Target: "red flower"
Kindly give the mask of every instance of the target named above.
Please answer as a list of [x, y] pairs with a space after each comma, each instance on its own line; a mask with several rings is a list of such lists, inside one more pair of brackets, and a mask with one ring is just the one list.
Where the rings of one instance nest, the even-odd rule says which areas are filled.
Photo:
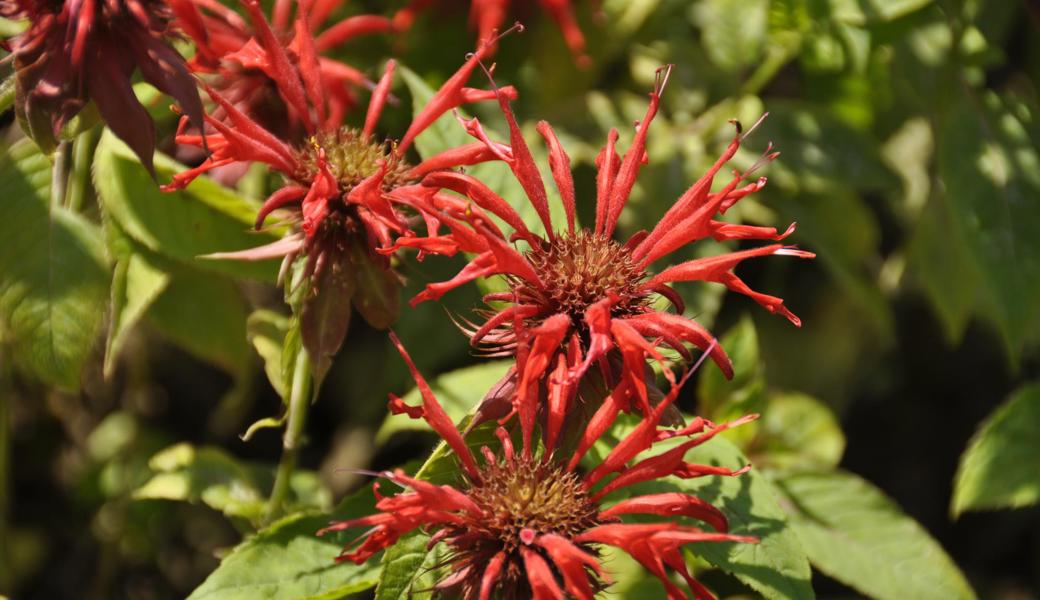
[[[586, 42], [583, 34], [576, 20], [572, 0], [540, 0], [539, 2], [557, 23], [576, 62], [583, 67], [589, 66], [591, 60], [585, 52]], [[512, 0], [472, 0], [470, 4], [470, 22], [477, 29], [479, 41], [493, 40], [495, 31], [500, 30], [505, 21]], [[410, 28], [418, 13], [433, 5], [438, 4], [437, 0], [411, 0], [407, 6], [396, 13], [393, 19], [395, 26], [402, 30]]]
[[9, 18], [28, 18], [29, 28], [6, 42], [12, 53], [17, 73], [17, 109], [23, 114], [31, 136], [45, 149], [54, 145], [61, 129], [92, 100], [110, 129], [132, 149], [151, 172], [155, 146], [154, 125], [146, 109], [138, 102], [131, 85], [134, 72], [138, 69], [146, 81], [175, 98], [193, 122], [201, 123], [202, 106], [196, 86], [183, 58], [168, 45], [171, 15], [168, 5], [161, 0], [0, 0], [0, 15]]
[[[176, 175], [166, 190], [181, 189], [202, 173], [236, 162], [248, 161], [265, 163], [284, 177], [287, 184], [267, 198], [256, 217], [257, 228], [275, 209], [294, 208], [292, 218], [300, 228], [273, 244], [240, 252], [216, 254], [212, 257], [256, 260], [283, 257], [283, 275], [297, 256], [306, 255], [304, 275], [310, 278], [310, 291], [301, 312], [304, 342], [318, 361], [328, 358], [339, 348], [347, 328], [352, 303], [370, 324], [385, 329], [396, 318], [398, 282], [387, 257], [374, 250], [391, 244], [391, 236], [407, 233], [407, 223], [388, 192], [405, 199], [414, 194], [429, 195], [429, 189], [413, 184], [430, 171], [489, 160], [497, 157], [478, 142], [434, 156], [414, 167], [406, 162], [406, 153], [414, 138], [445, 112], [465, 103], [494, 98], [496, 93], [463, 86], [488, 49], [483, 46], [449, 79], [415, 118], [399, 142], [373, 140], [374, 129], [389, 95], [395, 63], [390, 61], [372, 94], [362, 129], [346, 127], [331, 119], [325, 78], [309, 33], [310, 17], [302, 4], [295, 21], [297, 60], [293, 60], [269, 25], [256, 0], [244, 0], [258, 37], [247, 45], [253, 48], [257, 67], [269, 74], [310, 137], [295, 146], [270, 132], [217, 91], [205, 88], [221, 111], [220, 118], [211, 114], [204, 116], [209, 129], [204, 136], [187, 131], [183, 120], [176, 140], [180, 143], [209, 148], [211, 154], [200, 166]], [[511, 88], [504, 95], [516, 97]]]
[[[460, 172], [438, 172], [426, 176], [423, 185], [454, 190], [471, 202], [444, 202], [433, 196], [420, 207], [434, 226], [429, 237], [400, 237], [396, 245], [448, 256], [461, 250], [476, 255], [451, 281], [430, 284], [412, 303], [433, 299], [476, 278], [503, 274], [511, 291], [487, 295], [484, 300], [511, 304], [501, 311], [483, 311], [487, 321], [469, 331], [473, 346], [484, 345], [492, 354], [510, 354], [518, 349], [514, 323], [521, 322], [533, 333], [526, 373], [521, 372], [519, 394], [531, 393], [559, 355], [565, 360], [568, 380], [578, 380], [590, 367], [598, 365], [609, 386], [619, 379], [614, 363], [623, 363], [619, 381], [635, 390], [642, 412], [650, 411], [645, 371], [647, 357], [662, 360], [657, 350], [662, 343], [690, 359], [686, 344], [712, 349], [711, 356], [728, 378], [732, 373], [731, 361], [709, 332], [694, 320], [683, 316], [683, 302], [669, 283], [698, 280], [720, 283], [799, 325], [801, 321], [785, 307], [781, 299], [751, 290], [732, 270], [745, 259], [773, 254], [811, 258], [815, 255], [780, 243], [679, 263], [652, 275], [648, 269], [653, 263], [687, 244], [709, 236], [718, 241], [751, 239], [780, 240], [794, 231], [794, 223], [782, 234], [773, 228], [734, 224], [714, 219], [742, 198], [764, 187], [765, 178], [740, 186], [755, 169], [777, 155], [770, 153], [744, 173], [738, 172], [717, 192], [710, 191], [716, 174], [733, 157], [745, 136], [740, 130], [713, 167], [677, 200], [651, 232], [640, 231], [621, 244], [612, 239], [617, 221], [646, 159], [645, 146], [649, 126], [657, 111], [670, 68], [660, 69], [649, 107], [623, 160], [616, 151], [617, 132], [612, 130], [598, 160], [596, 219], [594, 228], [576, 228], [575, 197], [569, 159], [551, 127], [544, 120], [536, 127], [548, 145], [550, 168], [566, 210], [566, 230], [557, 232], [550, 220], [546, 189], [504, 94], [497, 98], [509, 126], [511, 151], [498, 154], [510, 166], [544, 225], [544, 237], [526, 228], [517, 211], [476, 178]], [[514, 229], [508, 238], [473, 204], [495, 215]], [[655, 296], [663, 296], [675, 306], [677, 315], [652, 308]], [[479, 139], [488, 140], [478, 120], [465, 122], [468, 131]], [[512, 239], [526, 243], [526, 251], [510, 245]], [[438, 225], [445, 225], [451, 232], [437, 236]], [[488, 151], [499, 151], [489, 140]]]
[[[197, 53], [190, 64], [196, 72], [216, 74], [209, 84], [231, 103], [269, 130], [286, 139], [290, 133], [299, 134], [299, 124], [309, 116], [298, 112], [302, 108], [293, 104], [292, 98], [281, 95], [276, 83], [278, 76], [271, 62], [265, 59], [265, 50], [257, 38], [264, 39], [264, 32], [258, 31], [237, 13], [216, 0], [171, 0], [180, 26], [195, 42]], [[274, 5], [271, 32], [284, 47], [291, 62], [296, 65], [303, 54], [302, 45], [313, 45], [327, 101], [327, 121], [333, 126], [341, 123], [344, 115], [358, 101], [353, 89], [360, 86], [375, 87], [360, 70], [343, 63], [319, 55], [360, 35], [394, 31], [390, 18], [373, 15], [359, 15], [346, 18], [330, 26], [311, 40], [311, 33], [321, 29], [340, 2], [336, 0], [318, 0], [309, 4], [308, 16], [303, 24], [291, 17], [291, 0], [277, 0]]]
[[[686, 478], [714, 475], [736, 476], [746, 471], [684, 462], [686, 451], [755, 416], [717, 426], [699, 418], [680, 430], [658, 429], [661, 417], [677, 396], [679, 385], [589, 472], [583, 473], [577, 466], [587, 451], [617, 417], [609, 399], [594, 416], [574, 452], [565, 451], [549, 436], [544, 437], [546, 452], [536, 457], [532, 427], [522, 427], [523, 448], [515, 452], [509, 433], [500, 427], [496, 430], [502, 446], [501, 457], [485, 446], [481, 448], [482, 465], [470, 450], [396, 337], [392, 338], [415, 378], [423, 399], [422, 406], [410, 406], [391, 395], [390, 411], [424, 419], [453, 448], [465, 477], [459, 485], [439, 485], [409, 477], [400, 470], [382, 475], [408, 490], [389, 497], [377, 494], [377, 514], [332, 524], [318, 534], [360, 527], [368, 528], [338, 559], [363, 563], [411, 531], [422, 528], [432, 534], [431, 544], [447, 544], [451, 573], [435, 586], [440, 590], [450, 590], [467, 599], [563, 598], [565, 593], [580, 600], [591, 600], [610, 578], [599, 559], [598, 548], [606, 544], [624, 550], [662, 581], [671, 599], [688, 597], [668, 576], [668, 568], [682, 575], [696, 598], [708, 599], [714, 596], [691, 576], [679, 548], [686, 543], [717, 541], [757, 543], [756, 538], [728, 534], [728, 520], [720, 510], [697, 497], [680, 492], [628, 495], [604, 509], [601, 504], [609, 495], [636, 484], [670, 476]], [[638, 456], [659, 441], [675, 438], [685, 440], [648, 459]], [[623, 523], [619, 517], [632, 514], [665, 517], [661, 521], [636, 524]], [[714, 531], [707, 531], [679, 519], [690, 518], [709, 524]], [[534, 401], [519, 410], [522, 415], [538, 409]], [[549, 395], [556, 393], [557, 380], [549, 379]]]

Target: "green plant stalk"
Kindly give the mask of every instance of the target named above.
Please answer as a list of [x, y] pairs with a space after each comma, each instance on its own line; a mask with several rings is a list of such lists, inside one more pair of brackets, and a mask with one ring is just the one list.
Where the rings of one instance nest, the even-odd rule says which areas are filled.
[[301, 348], [297, 356], [294, 368], [288, 408], [286, 428], [283, 437], [283, 451], [279, 463], [273, 488], [268, 503], [265, 518], [268, 522], [278, 515], [281, 510], [290, 486], [291, 477], [296, 466], [311, 397], [310, 391], [311, 383], [311, 359], [305, 348]]
[[75, 140], [72, 155], [72, 166], [68, 184], [69, 188], [65, 200], [65, 205], [71, 212], [79, 212], [85, 203], [90, 191], [90, 169], [100, 129], [95, 127], [84, 132]]
[[52, 169], [51, 194], [50, 206], [52, 210], [64, 206], [68, 183], [68, 176], [70, 153], [70, 142], [66, 140], [62, 140], [58, 145], [54, 153], [54, 161]]

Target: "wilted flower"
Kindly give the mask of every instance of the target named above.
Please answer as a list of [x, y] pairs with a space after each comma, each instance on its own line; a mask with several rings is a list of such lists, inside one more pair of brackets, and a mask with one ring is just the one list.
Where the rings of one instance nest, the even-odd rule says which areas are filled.
[[[650, 232], [640, 231], [621, 244], [611, 239], [645, 158], [646, 138], [671, 67], [660, 69], [647, 111], [623, 160], [615, 150], [618, 133], [613, 129], [597, 159], [595, 225], [590, 228], [578, 228], [575, 221], [575, 194], [569, 159], [549, 124], [543, 121], [536, 127], [549, 148], [549, 164], [566, 212], [566, 230], [557, 232], [551, 221], [546, 189], [504, 94], [497, 98], [511, 131], [509, 152], [489, 140], [476, 118], [465, 122], [466, 129], [509, 165], [545, 227], [544, 237], [530, 231], [512, 206], [473, 176], [452, 171], [428, 174], [423, 185], [453, 190], [472, 202], [442, 202], [436, 197], [421, 207], [434, 226], [428, 237], [401, 237], [396, 244], [436, 254], [472, 253], [474, 257], [451, 281], [430, 284], [412, 303], [433, 299], [476, 278], [503, 274], [510, 291], [487, 295], [484, 301], [508, 303], [507, 309], [482, 311], [487, 321], [469, 330], [472, 345], [485, 347], [491, 354], [508, 355], [516, 351], [515, 321], [532, 330], [530, 373], [520, 373], [521, 384], [534, 385], [559, 356], [565, 360], [568, 380], [580, 379], [590, 367], [599, 366], [607, 386], [619, 381], [635, 390], [642, 412], [649, 413], [650, 397], [646, 385], [647, 357], [661, 361], [660, 344], [670, 347], [689, 360], [688, 343], [707, 350], [728, 378], [732, 373], [731, 361], [709, 332], [692, 318], [683, 317], [683, 300], [668, 284], [683, 281], [706, 281], [720, 283], [799, 325], [801, 321], [784, 306], [782, 299], [751, 290], [732, 270], [745, 259], [758, 256], [783, 255], [810, 258], [815, 255], [780, 243], [683, 262], [652, 274], [649, 269], [654, 262], [692, 242], [709, 237], [718, 241], [756, 239], [779, 241], [794, 231], [794, 224], [781, 234], [775, 228], [736, 224], [714, 219], [742, 198], [763, 188], [766, 178], [740, 186], [761, 164], [777, 156], [771, 152], [745, 172], [737, 171], [721, 191], [710, 191], [716, 174], [733, 157], [745, 136], [737, 123], [737, 134], [712, 168], [681, 196]], [[514, 229], [508, 238], [473, 204], [495, 215]], [[652, 300], [661, 295], [675, 306], [676, 314], [653, 309]], [[437, 235], [438, 225], [447, 226], [449, 233]], [[526, 249], [515, 248], [510, 241], [526, 243]], [[613, 364], [622, 364], [620, 374]]]
[[[540, 0], [541, 7], [549, 12], [560, 28], [565, 41], [576, 61], [581, 66], [587, 66], [591, 61], [585, 52], [586, 46], [585, 38], [577, 22], [571, 0]], [[472, 26], [478, 31], [478, 39], [482, 41], [493, 41], [496, 32], [505, 23], [512, 0], [470, 0], [470, 19]], [[402, 30], [410, 28], [418, 13], [433, 5], [444, 4], [436, 0], [411, 0], [407, 6], [397, 12], [393, 19], [395, 26]]]
[[17, 108], [38, 144], [45, 148], [53, 146], [62, 128], [92, 100], [109, 128], [133, 150], [151, 172], [155, 146], [154, 125], [146, 109], [138, 102], [131, 85], [134, 72], [139, 70], [145, 79], [161, 91], [174, 97], [193, 122], [201, 123], [202, 107], [195, 81], [181, 56], [169, 46], [171, 11], [163, 0], [0, 0], [0, 16], [8, 18], [27, 18], [30, 22], [28, 29], [5, 42], [12, 53], [17, 76]]
[[[281, 95], [276, 81], [279, 76], [273, 63], [266, 59], [262, 41], [267, 32], [257, 30], [237, 12], [214, 0], [170, 0], [178, 18], [178, 24], [195, 42], [197, 53], [189, 64], [197, 73], [214, 75], [207, 82], [232, 104], [268, 130], [285, 139], [292, 133], [300, 134], [300, 124], [309, 116], [298, 114], [300, 107], [293, 104], [292, 99]], [[360, 35], [394, 31], [391, 19], [376, 15], [357, 15], [346, 18], [323, 28], [339, 1], [321, 0], [309, 3], [306, 20], [292, 19], [292, 0], [278, 0], [274, 4], [270, 30], [293, 64], [297, 64], [303, 54], [301, 47], [313, 45], [326, 99], [328, 122], [334, 125], [342, 122], [344, 114], [357, 103], [355, 88], [362, 86], [374, 88], [374, 84], [359, 70], [347, 64], [320, 55]]]
[[[387, 257], [374, 250], [391, 244], [391, 235], [407, 233], [407, 222], [394, 206], [390, 191], [407, 198], [407, 187], [425, 195], [429, 191], [413, 183], [433, 170], [496, 159], [483, 144], [475, 143], [433, 156], [416, 166], [408, 165], [405, 154], [416, 136], [432, 124], [443, 113], [465, 103], [494, 98], [496, 93], [463, 86], [488, 49], [481, 47], [436, 93], [427, 106], [417, 115], [399, 142], [374, 140], [374, 129], [388, 98], [395, 66], [391, 60], [372, 94], [362, 129], [355, 129], [330, 120], [324, 76], [308, 32], [308, 15], [302, 9], [296, 15], [298, 61], [293, 61], [271, 29], [256, 0], [245, 1], [258, 37], [253, 45], [258, 66], [273, 77], [279, 91], [300, 118], [309, 138], [297, 145], [283, 140], [249, 117], [216, 90], [206, 89], [222, 112], [220, 116], [205, 115], [208, 131], [204, 136], [186, 130], [184, 120], [176, 141], [197, 146], [207, 144], [212, 154], [199, 166], [177, 175], [166, 190], [181, 189], [202, 173], [236, 162], [251, 161], [267, 164], [285, 178], [285, 185], [266, 199], [256, 218], [258, 229], [275, 209], [293, 207], [292, 218], [300, 227], [273, 244], [240, 252], [216, 254], [211, 257], [256, 260], [283, 257], [283, 275], [297, 256], [306, 255], [304, 275], [310, 278], [311, 290], [301, 313], [305, 343], [319, 361], [331, 356], [339, 347], [347, 329], [352, 302], [369, 324], [384, 329], [396, 318], [398, 282]], [[515, 98], [513, 89], [504, 93]]]
[[[728, 534], [728, 521], [722, 512], [699, 497], [676, 491], [633, 496], [628, 489], [624, 498], [604, 508], [610, 494], [634, 485], [670, 476], [688, 478], [712, 475], [736, 476], [748, 470], [686, 463], [685, 453], [731, 427], [747, 421], [755, 416], [716, 426], [700, 418], [679, 430], [658, 428], [659, 420], [678, 394], [679, 385], [592, 469], [585, 472], [578, 466], [590, 447], [613, 423], [618, 413], [610, 410], [608, 401], [593, 418], [575, 450], [563, 452], [546, 427], [545, 452], [535, 452], [534, 428], [521, 419], [523, 447], [516, 451], [509, 433], [500, 426], [496, 432], [501, 444], [500, 456], [486, 446], [481, 448], [482, 465], [470, 449], [395, 336], [393, 340], [407, 363], [422, 395], [422, 406], [411, 406], [391, 395], [390, 411], [424, 418], [452, 449], [462, 466], [462, 481], [455, 485], [440, 485], [410, 477], [399, 470], [381, 475], [408, 490], [389, 497], [377, 495], [377, 514], [332, 524], [320, 533], [365, 527], [369, 529], [338, 558], [361, 564], [411, 531], [421, 528], [432, 534], [429, 545], [446, 544], [448, 573], [435, 588], [468, 599], [564, 598], [564, 592], [578, 600], [589, 600], [610, 581], [598, 551], [605, 544], [625, 551], [662, 581], [671, 600], [688, 596], [669, 579], [668, 568], [682, 576], [697, 599], [710, 599], [714, 596], [690, 574], [679, 547], [693, 542], [757, 542], [757, 538]], [[655, 522], [623, 523], [620, 517], [632, 513], [666, 518]], [[655, 455], [639, 457], [644, 452], [666, 439], [684, 440]], [[537, 411], [536, 400], [519, 408], [521, 415]], [[687, 517], [709, 524], [714, 531], [688, 524]], [[548, 395], [558, 392], [550, 379]]]

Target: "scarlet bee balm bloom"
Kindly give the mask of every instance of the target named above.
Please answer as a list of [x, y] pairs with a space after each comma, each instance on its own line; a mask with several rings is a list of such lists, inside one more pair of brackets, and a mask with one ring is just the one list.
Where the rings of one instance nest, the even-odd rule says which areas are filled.
[[[631, 495], [605, 508], [601, 504], [610, 494], [633, 485], [665, 477], [736, 476], [748, 470], [685, 463], [685, 452], [729, 428], [747, 421], [755, 416], [716, 426], [700, 418], [679, 430], [658, 428], [661, 417], [677, 396], [679, 385], [588, 473], [577, 466], [586, 452], [617, 416], [599, 412], [574, 453], [562, 456], [553, 438], [543, 437], [545, 452], [539, 457], [534, 450], [534, 428], [522, 427], [523, 447], [515, 450], [509, 433], [499, 426], [500, 456], [486, 446], [481, 448], [482, 465], [464, 441], [396, 337], [392, 338], [416, 379], [423, 405], [411, 406], [391, 395], [390, 411], [425, 419], [454, 451], [462, 467], [463, 481], [456, 485], [439, 485], [409, 477], [400, 470], [382, 475], [408, 490], [385, 498], [376, 491], [378, 513], [330, 525], [318, 534], [363, 527], [368, 528], [359, 540], [347, 547], [339, 559], [363, 563], [410, 532], [422, 528], [432, 534], [430, 545], [446, 544], [449, 574], [436, 585], [436, 590], [471, 600], [572, 597], [581, 600], [592, 600], [595, 592], [609, 584], [609, 574], [598, 556], [601, 546], [613, 546], [625, 551], [662, 581], [670, 599], [688, 598], [685, 592], [671, 581], [667, 570], [678, 572], [698, 600], [715, 597], [690, 574], [680, 549], [685, 543], [721, 541], [755, 543], [757, 538], [730, 534], [725, 514], [696, 496], [679, 492]], [[685, 440], [658, 455], [642, 458], [641, 454], [666, 438]], [[622, 523], [621, 516], [635, 514], [664, 517], [670, 520], [634, 524]], [[679, 518], [694, 519], [710, 525], [713, 531], [689, 524]], [[549, 379], [550, 395], [557, 384]], [[612, 393], [625, 394], [623, 387]]]
[[[520, 377], [520, 394], [534, 393], [523, 386], [534, 386], [561, 355], [568, 380], [576, 380], [597, 364], [610, 383], [619, 379], [610, 362], [623, 362], [620, 380], [633, 388], [643, 413], [650, 412], [644, 364], [648, 357], [661, 361], [660, 343], [690, 358], [685, 343], [711, 350], [711, 357], [727, 377], [733, 375], [730, 360], [705, 327], [684, 316], [682, 299], [669, 285], [683, 281], [708, 281], [722, 284], [799, 326], [800, 320], [784, 306], [782, 299], [751, 290], [732, 270], [745, 259], [759, 256], [782, 255], [811, 258], [813, 254], [779, 243], [688, 261], [651, 274], [651, 264], [693, 241], [708, 237], [718, 240], [781, 240], [795, 230], [793, 224], [785, 231], [716, 220], [716, 216], [767, 184], [765, 177], [741, 185], [760, 166], [777, 155], [770, 152], [746, 172], [737, 171], [721, 190], [711, 191], [715, 176], [737, 151], [747, 134], [740, 129], [717, 162], [671, 206], [651, 232], [639, 231], [623, 243], [613, 240], [616, 224], [646, 159], [645, 144], [671, 67], [660, 69], [646, 114], [636, 130], [632, 145], [622, 159], [616, 151], [618, 131], [612, 130], [597, 160], [595, 224], [590, 228], [576, 227], [575, 196], [569, 158], [549, 124], [543, 121], [537, 127], [549, 150], [549, 165], [565, 209], [566, 229], [558, 232], [550, 219], [546, 189], [504, 94], [497, 97], [509, 127], [511, 148], [505, 152], [489, 140], [478, 120], [463, 121], [468, 133], [482, 140], [510, 166], [545, 228], [544, 236], [531, 231], [509, 204], [478, 180], [464, 173], [430, 173], [422, 184], [456, 192], [469, 200], [451, 203], [432, 196], [420, 206], [434, 226], [427, 237], [399, 237], [397, 245], [435, 254], [471, 253], [476, 256], [451, 281], [430, 284], [412, 303], [430, 300], [479, 277], [504, 275], [510, 291], [487, 295], [484, 300], [508, 303], [507, 309], [482, 311], [487, 321], [469, 331], [472, 344], [498, 354], [510, 354], [516, 351], [515, 322], [520, 321], [533, 333], [528, 364], [533, 371]], [[652, 301], [662, 295], [676, 307], [676, 313], [654, 310]], [[514, 229], [507, 238], [485, 213], [486, 209]], [[440, 225], [449, 228], [449, 234], [438, 234]]]
[[[311, 291], [302, 312], [304, 341], [320, 361], [336, 351], [345, 335], [352, 302], [369, 324], [384, 329], [396, 318], [397, 280], [387, 257], [375, 251], [391, 244], [391, 236], [405, 234], [409, 225], [394, 205], [414, 191], [425, 191], [413, 184], [433, 170], [495, 159], [480, 142], [447, 151], [412, 167], [404, 158], [414, 139], [443, 113], [464, 103], [495, 98], [496, 93], [465, 87], [466, 80], [490, 49], [483, 45], [437, 92], [425, 109], [416, 115], [400, 142], [374, 140], [375, 126], [388, 99], [396, 63], [390, 61], [373, 91], [362, 128], [343, 127], [330, 110], [325, 75], [309, 32], [309, 18], [305, 3], [297, 11], [293, 44], [299, 52], [292, 57], [271, 28], [256, 0], [243, 1], [257, 34], [253, 56], [264, 72], [270, 74], [293, 113], [299, 116], [308, 137], [301, 142], [286, 141], [261, 125], [215, 89], [206, 88], [221, 113], [206, 115], [207, 130], [202, 136], [187, 129], [183, 119], [177, 138], [178, 143], [210, 148], [211, 154], [200, 166], [177, 175], [166, 190], [181, 189], [202, 173], [236, 162], [261, 162], [283, 175], [286, 184], [271, 195], [259, 210], [255, 226], [259, 227], [275, 209], [293, 209], [289, 216], [299, 227], [274, 244], [239, 252], [211, 254], [212, 258], [255, 260], [284, 257], [282, 274], [299, 255], [306, 256], [304, 275], [310, 278]], [[504, 94], [516, 97], [511, 89]]]
[[154, 124], [145, 108], [138, 101], [130, 84], [135, 70], [140, 70], [145, 79], [161, 91], [174, 97], [188, 116], [197, 124], [201, 124], [202, 106], [195, 83], [183, 58], [169, 46], [171, 13], [168, 5], [162, 0], [0, 0], [0, 15], [9, 18], [29, 18], [29, 28], [8, 41], [17, 73], [17, 106], [33, 137], [41, 147], [54, 146], [62, 128], [92, 100], [110, 129], [129, 146], [153, 175], [152, 158], [155, 148]]

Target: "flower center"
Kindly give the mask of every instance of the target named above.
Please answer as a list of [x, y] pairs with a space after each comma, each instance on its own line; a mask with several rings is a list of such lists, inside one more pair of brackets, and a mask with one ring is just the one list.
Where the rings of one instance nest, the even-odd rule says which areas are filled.
[[640, 287], [645, 273], [636, 267], [628, 250], [617, 242], [585, 230], [571, 234], [558, 236], [555, 240], [533, 248], [525, 255], [544, 285], [539, 290], [523, 284], [518, 291], [523, 301], [547, 305], [551, 312], [564, 312], [570, 314], [575, 323], [582, 323], [588, 306], [613, 294], [618, 300], [611, 311], [615, 316], [640, 312], [647, 306], [648, 294]]
[[383, 189], [391, 189], [407, 182], [406, 172], [412, 168], [393, 151], [393, 146], [388, 143], [377, 143], [364, 138], [360, 130], [349, 127], [343, 127], [333, 132], [321, 132], [313, 136], [300, 147], [295, 149], [297, 161], [301, 168], [294, 178], [303, 183], [308, 184], [318, 176], [318, 148], [324, 149], [329, 170], [337, 181], [341, 192], [346, 193], [365, 179], [379, 171], [381, 161], [388, 165], [388, 170], [383, 182]]
[[481, 472], [481, 483], [470, 490], [470, 497], [489, 515], [483, 524], [489, 537], [495, 538], [506, 552], [515, 552], [520, 545], [532, 541], [522, 539], [524, 530], [530, 530], [537, 534], [553, 533], [570, 538], [597, 524], [598, 508], [589, 498], [586, 490], [578, 476], [557, 466], [538, 461], [528, 461], [518, 457], [513, 465], [489, 464]]

